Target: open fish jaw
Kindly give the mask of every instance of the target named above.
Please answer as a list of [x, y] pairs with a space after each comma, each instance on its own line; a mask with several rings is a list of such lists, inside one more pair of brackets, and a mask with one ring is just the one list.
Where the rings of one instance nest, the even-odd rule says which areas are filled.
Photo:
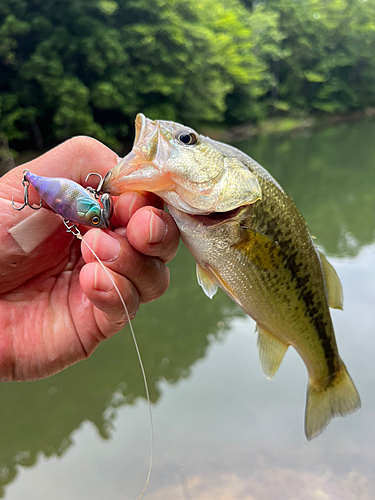
[[[126, 190], [151, 191], [163, 198], [165, 202], [187, 213], [194, 214], [208, 214], [214, 212], [226, 212], [261, 199], [261, 190], [257, 179], [247, 166], [234, 156], [229, 156], [218, 150], [210, 139], [200, 135], [192, 129], [177, 123], [157, 120], [153, 121], [140, 114], [136, 117], [136, 134], [132, 151], [115, 166], [107, 175], [104, 181], [103, 190], [115, 196]], [[185, 144], [179, 139], [190, 135], [195, 140], [194, 144]]]

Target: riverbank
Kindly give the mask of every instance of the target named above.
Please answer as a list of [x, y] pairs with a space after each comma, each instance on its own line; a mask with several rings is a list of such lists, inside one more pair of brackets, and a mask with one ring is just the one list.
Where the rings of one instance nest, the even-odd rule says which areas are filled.
[[[330, 126], [341, 123], [356, 121], [368, 117], [375, 116], [375, 108], [367, 108], [366, 110], [334, 115], [318, 115], [306, 117], [289, 117], [267, 120], [258, 125], [252, 123], [248, 123], [228, 128], [224, 124], [217, 127], [210, 125], [204, 125], [198, 129], [202, 134], [210, 137], [216, 140], [229, 143], [243, 141], [261, 135], [282, 134], [286, 134], [310, 129], [313, 130]], [[8, 154], [0, 155], [0, 177], [15, 166], [22, 164], [44, 153], [44, 151], [36, 152], [32, 151], [14, 152], [8, 150]], [[122, 151], [117, 152], [121, 155], [127, 154], [131, 147], [131, 142], [128, 140]]]
[[300, 118], [294, 117], [289, 117], [267, 120], [258, 125], [252, 123], [248, 123], [229, 128], [224, 128], [203, 127], [202, 133], [216, 140], [227, 142], [236, 142], [245, 140], [259, 135], [282, 134], [301, 131], [307, 129], [316, 129], [330, 126], [341, 123], [360, 120], [366, 117], [375, 116], [375, 108], [367, 108], [366, 110], [334, 115], [318, 115]]

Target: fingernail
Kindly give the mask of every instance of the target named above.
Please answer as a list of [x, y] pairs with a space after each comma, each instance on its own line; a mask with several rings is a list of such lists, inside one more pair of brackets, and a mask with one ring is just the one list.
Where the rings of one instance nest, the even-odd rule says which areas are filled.
[[97, 231], [97, 235], [95, 237], [94, 244], [94, 249], [97, 254], [101, 260], [106, 261], [113, 261], [119, 256], [120, 250], [120, 242], [108, 234], [102, 231]]
[[95, 267], [94, 278], [94, 289], [98, 291], [108, 292], [109, 291], [113, 288], [113, 284], [111, 280], [107, 274], [100, 266], [101, 265], [96, 265]]
[[148, 243], [159, 243], [163, 241], [165, 237], [166, 233], [166, 226], [163, 220], [152, 211], [150, 209], [150, 224], [149, 228], [150, 230]]

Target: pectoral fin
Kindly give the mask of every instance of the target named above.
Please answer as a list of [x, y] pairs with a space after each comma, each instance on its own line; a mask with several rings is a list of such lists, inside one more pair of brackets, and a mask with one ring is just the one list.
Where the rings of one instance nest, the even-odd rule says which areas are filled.
[[218, 285], [213, 281], [211, 277], [206, 270], [197, 263], [196, 265], [196, 269], [197, 279], [199, 284], [202, 288], [205, 294], [206, 294], [211, 300], [216, 293], [218, 288]]
[[279, 340], [267, 331], [258, 325], [257, 325], [256, 329], [258, 333], [257, 344], [260, 362], [262, 370], [267, 379], [271, 379], [276, 373], [289, 346]]
[[281, 264], [284, 259], [284, 256], [279, 246], [269, 238], [260, 233], [258, 233], [250, 229], [246, 228], [243, 232], [241, 240], [233, 246], [242, 252], [254, 264], [264, 269], [275, 269]]
[[343, 310], [343, 291], [341, 283], [339, 278], [335, 270], [322, 253], [319, 250], [319, 253], [323, 269], [326, 286], [327, 290], [329, 307]]
[[[203, 274], [206, 275], [206, 279], [211, 282], [211, 286], [216, 286], [214, 293], [216, 293], [218, 286], [237, 304], [242, 308], [244, 307], [241, 302], [237, 297], [234, 292], [228, 284], [212, 267], [208, 266], [207, 268], [203, 268], [199, 266], [201, 272], [203, 269]], [[203, 288], [206, 294], [211, 298], [207, 291]], [[198, 273], [198, 267], [197, 269], [197, 275]], [[204, 286], [200, 283], [202, 287]], [[198, 281], [199, 283], [199, 276]]]

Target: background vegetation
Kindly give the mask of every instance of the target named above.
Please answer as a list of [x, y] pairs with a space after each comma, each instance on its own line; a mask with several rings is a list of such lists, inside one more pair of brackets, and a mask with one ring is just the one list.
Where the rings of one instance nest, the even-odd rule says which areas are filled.
[[132, 128], [135, 114], [140, 110], [150, 117], [176, 120], [193, 126], [201, 122], [237, 124], [288, 114], [303, 116], [315, 113], [343, 113], [375, 106], [375, 0], [267, 0], [260, 2], [244, 0], [0, 0], [0, 149], [5, 150], [8, 144], [15, 149], [42, 149], [76, 134], [86, 134], [96, 137], [119, 151]]

